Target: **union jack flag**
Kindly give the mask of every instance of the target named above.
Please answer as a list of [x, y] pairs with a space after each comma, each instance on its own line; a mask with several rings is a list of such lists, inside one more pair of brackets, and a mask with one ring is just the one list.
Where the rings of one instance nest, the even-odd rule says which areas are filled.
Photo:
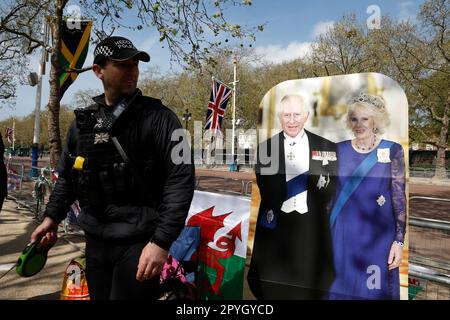
[[213, 79], [212, 89], [209, 103], [206, 117], [205, 130], [209, 129], [215, 134], [217, 130], [221, 133], [221, 127], [222, 121], [228, 101], [232, 93], [232, 89], [221, 82]]
[[13, 132], [12, 128], [8, 127], [6, 129], [5, 136], [9, 144], [10, 143], [11, 145], [12, 141], [11, 138], [12, 134], [12, 130]]

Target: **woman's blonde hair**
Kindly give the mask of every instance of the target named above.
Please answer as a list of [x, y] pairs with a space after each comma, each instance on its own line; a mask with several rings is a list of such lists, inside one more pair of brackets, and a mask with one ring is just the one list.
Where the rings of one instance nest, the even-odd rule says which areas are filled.
[[351, 128], [351, 116], [355, 111], [359, 107], [364, 109], [368, 111], [372, 114], [374, 121], [374, 125], [376, 133], [383, 134], [386, 130], [386, 129], [390, 124], [390, 115], [385, 106], [385, 102], [383, 98], [379, 96], [372, 95], [365, 93], [361, 92], [358, 96], [354, 97], [349, 101], [347, 115], [346, 123], [348, 128]]

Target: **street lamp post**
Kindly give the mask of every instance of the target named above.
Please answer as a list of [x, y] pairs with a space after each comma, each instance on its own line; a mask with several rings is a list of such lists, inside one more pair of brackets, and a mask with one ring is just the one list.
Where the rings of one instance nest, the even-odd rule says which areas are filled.
[[[37, 166], [38, 166], [39, 150], [40, 126], [40, 116], [41, 100], [42, 84], [43, 76], [45, 72], [46, 54], [49, 29], [48, 31], [48, 25], [44, 22], [41, 33], [43, 36], [43, 40], [44, 44], [42, 47], [42, 51], [39, 68], [39, 74], [37, 77], [37, 87], [35, 105], [35, 115], [33, 140], [32, 149], [32, 165], [30, 173], [31, 177], [38, 177]], [[30, 84], [33, 86], [36, 76], [34, 75], [30, 75]]]
[[231, 160], [230, 169], [231, 172], [235, 171], [235, 137], [236, 115], [236, 93], [237, 85], [238, 81], [236, 77], [237, 75], [237, 55], [236, 51], [234, 51], [233, 58], [233, 83], [232, 81], [233, 87], [232, 91], [233, 95], [233, 99], [232, 120], [232, 156]]
[[188, 130], [188, 121], [192, 120], [191, 119], [191, 115], [192, 116], [188, 109], [186, 107], [186, 110], [184, 114], [183, 115], [182, 120], [185, 121], [185, 129]]

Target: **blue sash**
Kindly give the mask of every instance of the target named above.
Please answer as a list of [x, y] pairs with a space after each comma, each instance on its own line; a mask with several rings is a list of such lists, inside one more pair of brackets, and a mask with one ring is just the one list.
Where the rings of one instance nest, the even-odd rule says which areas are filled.
[[[301, 193], [307, 189], [307, 179], [309, 174], [309, 170], [301, 174], [292, 179], [287, 182], [287, 193], [286, 200]], [[279, 214], [277, 210], [268, 209], [264, 209], [261, 213], [262, 215], [259, 221], [259, 225], [269, 229], [275, 229], [277, 225], [277, 218]]]
[[307, 189], [307, 180], [309, 173], [309, 171], [307, 171], [303, 173], [288, 181], [287, 184], [287, 195], [286, 200], [303, 192]]
[[[374, 166], [378, 161], [377, 157], [377, 153], [374, 149], [361, 164], [357, 167], [349, 178], [348, 178], [343, 187], [332, 210], [330, 218], [330, 228], [334, 223], [338, 215], [348, 200], [352, 195], [369, 172]], [[377, 148], [390, 148], [394, 143], [390, 141], [383, 140]], [[339, 160], [342, 161], [342, 159]]]

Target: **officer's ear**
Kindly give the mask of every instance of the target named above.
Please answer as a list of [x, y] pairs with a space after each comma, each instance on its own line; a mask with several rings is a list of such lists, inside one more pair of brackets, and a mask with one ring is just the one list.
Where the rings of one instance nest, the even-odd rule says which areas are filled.
[[96, 76], [101, 80], [103, 80], [103, 74], [104, 68], [101, 66], [97, 64], [93, 64], [92, 69]]

